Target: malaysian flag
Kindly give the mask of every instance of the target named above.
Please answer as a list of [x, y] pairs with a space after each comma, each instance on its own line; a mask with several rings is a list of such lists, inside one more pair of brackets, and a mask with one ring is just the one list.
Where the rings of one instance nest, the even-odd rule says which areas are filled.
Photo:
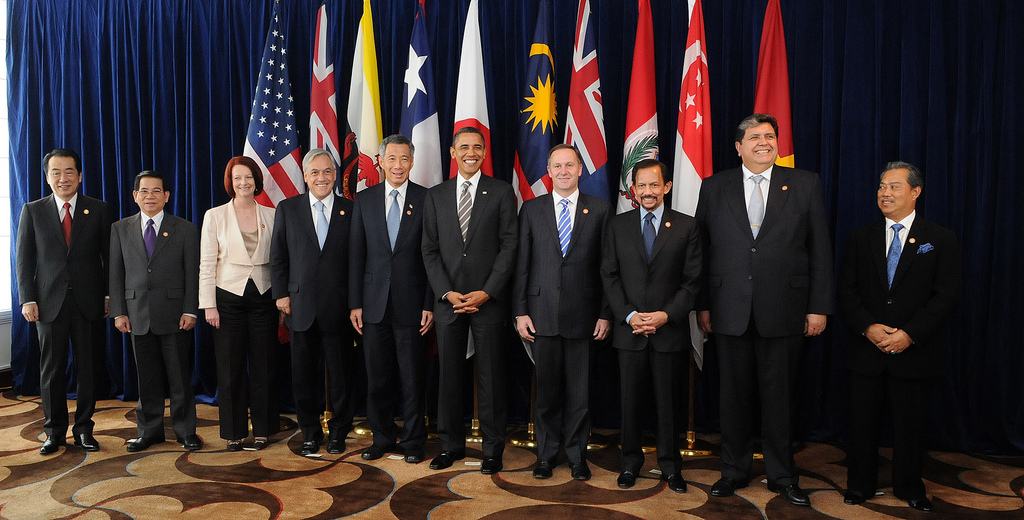
[[607, 174], [607, 152], [597, 55], [595, 25], [592, 23], [589, 0], [580, 0], [578, 10], [573, 58], [573, 71], [571, 79], [566, 122], [566, 142], [576, 147], [583, 159], [583, 172], [580, 179], [579, 187], [582, 192], [610, 201], [610, 195]]
[[547, 154], [555, 140], [555, 127], [557, 123], [557, 114], [553, 76], [553, 60], [550, 44], [550, 1], [546, 0], [541, 3], [534, 36], [528, 57], [526, 82], [521, 99], [519, 145], [514, 164], [513, 184], [519, 207], [525, 201], [551, 191], [551, 180], [547, 173]]
[[402, 104], [400, 132], [411, 139], [416, 150], [415, 166], [409, 176], [412, 181], [426, 187], [430, 187], [440, 183], [443, 179], [438, 116], [434, 99], [434, 86], [432, 74], [432, 62], [429, 56], [428, 40], [425, 25], [424, 1], [420, 0], [412, 31]]
[[254, 159], [261, 169], [264, 177], [264, 191], [256, 199], [263, 205], [274, 207], [283, 199], [303, 192], [305, 187], [301, 167], [301, 154], [296, 126], [296, 120], [286, 60], [287, 54], [285, 37], [275, 3], [273, 18], [266, 40], [243, 154]]

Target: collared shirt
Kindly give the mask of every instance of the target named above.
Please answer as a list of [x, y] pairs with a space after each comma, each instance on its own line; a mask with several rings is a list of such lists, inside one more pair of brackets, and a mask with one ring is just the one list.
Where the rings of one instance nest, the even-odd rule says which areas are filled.
[[[898, 223], [904, 226], [899, 235], [901, 243], [901, 252], [906, 243], [907, 239], [909, 236], [909, 231], [912, 226], [916, 216], [916, 210], [914, 210], [906, 217], [900, 221]], [[887, 257], [895, 233], [891, 226], [897, 222], [885, 217], [886, 231], [885, 249], [882, 254]]]
[[148, 222], [151, 218], [154, 222], [154, 231], [159, 235], [160, 228], [165, 214], [162, 209], [158, 214], [152, 217], [147, 216], [145, 213], [140, 212], [140, 228], [144, 237], [145, 235], [145, 231], [147, 227]]
[[[333, 211], [334, 194], [332, 192], [322, 200], [324, 207], [324, 214], [329, 225]], [[316, 230], [316, 226], [318, 221], [319, 211], [314, 204], [319, 200], [310, 191], [308, 194], [311, 214], [314, 225], [314, 230]]]
[[409, 183], [407, 179], [400, 187], [396, 188], [386, 183], [386, 188], [384, 191], [384, 215], [386, 219], [392, 203], [392, 191], [396, 189], [398, 190], [398, 194], [397, 201], [399, 209], [399, 218], [401, 219], [408, 189]]
[[[660, 229], [660, 226], [665, 208], [664, 203], [651, 212], [655, 214], [652, 222], [655, 232], [656, 237]], [[641, 234], [643, 233], [643, 229], [648, 211], [642, 207], [640, 207], [640, 226]]]
[[460, 174], [458, 174], [458, 180], [455, 184], [456, 205], [460, 199], [464, 183], [468, 180], [471, 184], [469, 191], [471, 200], [471, 204], [475, 204], [476, 195], [481, 179], [482, 174], [479, 170], [478, 172], [468, 179], [467, 179]]
[[570, 229], [574, 228], [574, 223], [577, 205], [580, 191], [577, 189], [567, 197], [562, 197], [552, 190], [552, 198], [554, 202], [554, 211], [556, 226], [558, 222], [562, 207], [562, 200], [569, 200], [568, 211], [570, 223]]
[[[53, 198], [57, 208], [59, 219], [62, 223], [65, 215], [64, 208], [65, 201], [56, 195], [55, 194]], [[70, 211], [73, 220], [75, 217], [75, 208], [77, 207], [77, 203], [78, 193], [76, 192], [68, 202], [70, 205]]]
[[[741, 165], [743, 177], [744, 200], [747, 208], [749, 208], [751, 197], [754, 192], [755, 184], [752, 178], [755, 174], [750, 171], [745, 165]], [[760, 174], [765, 180], [761, 182], [761, 186], [765, 208], [767, 208], [769, 193], [769, 188], [774, 165], [772, 165]]]

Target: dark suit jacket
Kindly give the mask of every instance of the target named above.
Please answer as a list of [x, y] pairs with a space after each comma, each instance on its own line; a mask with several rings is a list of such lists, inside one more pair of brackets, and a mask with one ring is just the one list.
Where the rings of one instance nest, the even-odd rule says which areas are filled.
[[[429, 189], [424, 201], [425, 207], [422, 252], [427, 274], [435, 295], [439, 298], [453, 290], [462, 293], [483, 289], [491, 299], [481, 307], [475, 317], [482, 323], [497, 323], [506, 320], [510, 308], [507, 295], [509, 282], [514, 271], [518, 236], [516, 202], [511, 186], [507, 183], [482, 174], [473, 205], [466, 241], [463, 240], [458, 218], [458, 205], [455, 185], [464, 181], [460, 175]], [[442, 302], [435, 313], [435, 321], [444, 324], [455, 322], [456, 317], [450, 304]]]
[[518, 263], [515, 282], [514, 316], [529, 315], [538, 335], [581, 339], [591, 337], [598, 318], [611, 319], [610, 311], [604, 303], [600, 270], [602, 246], [611, 206], [604, 200], [581, 193], [577, 201], [572, 233], [566, 255], [562, 257], [552, 194], [547, 194], [525, 202], [520, 211]]
[[[957, 302], [960, 282], [960, 258], [956, 238], [951, 231], [923, 220], [919, 212], [910, 230], [898, 264], [891, 290], [888, 286], [886, 267], [886, 228], [883, 220], [854, 230], [848, 240], [843, 259], [839, 282], [841, 308], [852, 335], [847, 352], [847, 364], [851, 370], [868, 375], [879, 375], [887, 368], [894, 376], [908, 378], [930, 377], [942, 374], [944, 361], [942, 334], [947, 319]], [[861, 334], [870, 324], [878, 323], [903, 329], [915, 343], [898, 355], [886, 355]]]
[[68, 293], [68, 286], [72, 287], [71, 295], [80, 312], [90, 320], [102, 319], [104, 312], [104, 299], [107, 294], [107, 284], [110, 224], [108, 206], [105, 202], [79, 194], [72, 222], [70, 245], [65, 242], [63, 230], [52, 194], [41, 199], [25, 204], [22, 210], [17, 240], [16, 270], [20, 303], [37, 302], [40, 322], [52, 322], [59, 312]]
[[181, 314], [198, 315], [198, 269], [199, 261], [198, 232], [190, 222], [165, 212], [163, 221], [157, 234], [157, 241], [151, 258], [147, 258], [142, 232], [140, 213], [115, 222], [112, 226], [110, 237], [110, 317], [128, 315], [130, 322], [132, 335], [143, 335], [150, 332], [159, 335], [178, 333]]
[[308, 192], [281, 201], [277, 208], [270, 256], [273, 299], [290, 297], [291, 315], [286, 319], [290, 330], [307, 331], [316, 319], [323, 331], [335, 333], [347, 331], [351, 327], [348, 315], [348, 249], [353, 202], [334, 194], [333, 210], [323, 251], [320, 249], [311, 212]]
[[832, 314], [834, 302], [833, 264], [831, 246], [819, 177], [814, 173], [775, 165], [773, 170], [765, 214], [757, 239], [752, 238], [743, 188], [742, 170], [738, 168], [716, 173], [702, 182], [696, 216], [704, 233], [705, 257], [705, 284], [698, 306], [699, 310], [710, 310], [712, 327], [715, 332], [735, 336], [742, 335], [748, 327], [752, 309], [757, 330], [762, 337], [803, 335], [806, 314]]
[[[641, 350], [648, 345], [660, 352], [676, 352], [689, 348], [689, 312], [694, 309], [702, 270], [702, 248], [699, 229], [695, 218], [666, 208], [654, 244], [652, 259], [648, 262], [641, 229], [640, 209], [635, 209], [612, 217], [604, 243], [601, 270], [606, 297], [613, 313], [613, 347], [625, 350]], [[669, 318], [667, 323], [651, 336], [633, 335], [631, 326], [624, 320], [633, 311], [644, 312], [665, 311]]]
[[382, 183], [359, 192], [355, 197], [351, 228], [349, 255], [349, 307], [363, 309], [363, 321], [378, 324], [384, 317], [390, 296], [394, 322], [403, 325], [419, 325], [423, 310], [433, 311], [433, 293], [430, 288], [423, 263], [421, 246], [424, 199], [428, 189], [409, 181], [394, 251], [392, 251], [386, 221], [385, 192], [391, 192], [390, 184]]

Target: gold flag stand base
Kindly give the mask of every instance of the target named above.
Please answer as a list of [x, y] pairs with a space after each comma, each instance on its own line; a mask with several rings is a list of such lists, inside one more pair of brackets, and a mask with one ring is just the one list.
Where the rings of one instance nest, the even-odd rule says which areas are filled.
[[715, 453], [713, 445], [705, 440], [696, 439], [695, 431], [686, 431], [686, 440], [683, 448], [680, 449], [681, 456], [686, 457], [697, 457], [710, 456]]
[[[654, 436], [645, 432], [642, 437], [641, 448], [643, 453], [646, 454], [654, 453], [657, 447], [656, 440]], [[620, 450], [622, 449], [621, 442], [618, 446]]]
[[529, 422], [526, 430], [520, 431], [510, 436], [509, 443], [515, 447], [534, 449], [538, 446], [535, 431], [535, 423]]
[[360, 437], [365, 438], [372, 437], [372, 432], [367, 421], [363, 420], [355, 423], [352, 430], [352, 435], [356, 437]]
[[589, 452], [590, 451], [606, 449], [611, 443], [607, 435], [599, 434], [592, 431], [589, 437], [587, 448]]
[[320, 420], [323, 432], [325, 436], [329, 436], [329, 428], [328, 423], [330, 419], [331, 419], [333, 415], [331, 411], [325, 410], [322, 415]]
[[480, 423], [478, 419], [474, 418], [471, 422], [469, 430], [466, 437], [466, 442], [477, 443], [482, 443], [483, 439], [483, 435], [480, 427]]

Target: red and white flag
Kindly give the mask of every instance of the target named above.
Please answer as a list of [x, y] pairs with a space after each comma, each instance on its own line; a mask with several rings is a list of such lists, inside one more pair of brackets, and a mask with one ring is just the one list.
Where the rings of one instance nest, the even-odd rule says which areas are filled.
[[580, 179], [580, 191], [599, 197], [605, 200], [610, 200], [607, 173], [607, 147], [605, 134], [597, 55], [597, 44], [596, 29], [592, 21], [589, 0], [579, 0], [573, 56], [573, 64], [566, 122], [566, 143], [575, 146], [583, 158], [583, 173]]
[[632, 167], [642, 159], [657, 158], [659, 150], [655, 84], [654, 52], [652, 18], [649, 0], [638, 0], [639, 15], [632, 66], [626, 121], [626, 136], [624, 145], [622, 169], [620, 177], [617, 212], [621, 213], [639, 207], [632, 187]]
[[328, 31], [328, 17], [325, 3], [318, 10], [312, 66], [310, 102], [310, 149], [319, 148], [329, 150], [337, 163], [341, 160], [336, 101], [336, 93], [333, 61], [330, 54]]
[[784, 166], [793, 167], [795, 163], [789, 84], [788, 65], [784, 31], [779, 0], [769, 0], [766, 10], [760, 44], [755, 95], [754, 112], [772, 114], [776, 119], [779, 126], [777, 139], [778, 155], [775, 163]]
[[[671, 191], [673, 209], [694, 216], [702, 180], [713, 174], [712, 155], [712, 140], [710, 114], [710, 93], [702, 9], [700, 0], [690, 0], [689, 26], [683, 65], [677, 124], [673, 186]], [[698, 368], [702, 367], [703, 357], [703, 337], [696, 325], [695, 315], [691, 311], [691, 342], [695, 351], [694, 358]]]
[[[492, 156], [490, 144], [490, 127], [487, 106], [487, 95], [484, 76], [482, 42], [479, 17], [479, 0], [471, 0], [469, 5], [461, 52], [457, 85], [454, 132], [465, 127], [475, 127], [483, 133], [485, 146], [488, 150], [480, 170], [486, 175], [493, 176]], [[449, 178], [457, 174], [457, 166], [454, 159], [451, 159]]]
[[356, 37], [350, 86], [347, 116], [348, 123], [354, 132], [359, 153], [357, 187], [358, 191], [377, 184], [382, 180], [377, 167], [379, 162], [378, 149], [383, 138], [380, 111], [380, 94], [373, 23], [370, 0], [363, 0], [363, 11]]

